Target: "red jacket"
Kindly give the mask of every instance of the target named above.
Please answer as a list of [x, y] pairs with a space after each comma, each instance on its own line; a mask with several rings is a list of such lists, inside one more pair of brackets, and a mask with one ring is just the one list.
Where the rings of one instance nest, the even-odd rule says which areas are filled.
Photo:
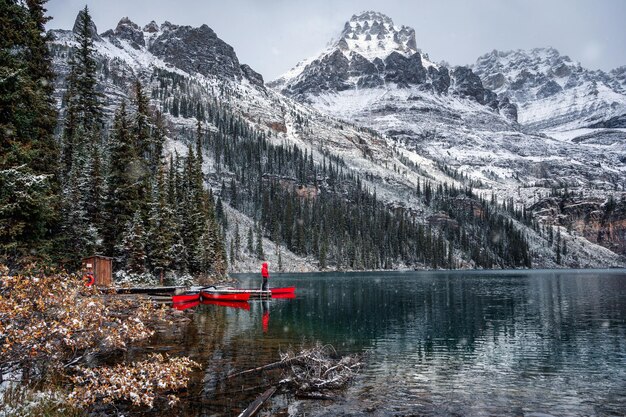
[[262, 264], [261, 274], [262, 273], [263, 278], [268, 279], [269, 277], [269, 273], [267, 261]]

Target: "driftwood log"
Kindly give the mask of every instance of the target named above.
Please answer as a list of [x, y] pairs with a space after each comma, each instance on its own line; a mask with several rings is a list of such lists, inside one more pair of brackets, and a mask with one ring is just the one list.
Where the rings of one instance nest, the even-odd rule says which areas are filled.
[[332, 345], [322, 345], [318, 343], [312, 347], [300, 349], [297, 353], [292, 349], [280, 354], [282, 360], [262, 366], [231, 374], [225, 378], [228, 379], [271, 370], [282, 369], [281, 380], [273, 384], [290, 391], [303, 398], [318, 399], [334, 399], [334, 395], [329, 395], [328, 392], [343, 388], [359, 372], [363, 365], [362, 356], [357, 354], [343, 356], [339, 356]]
[[288, 365], [288, 370], [281, 383], [293, 387], [299, 394], [310, 393], [320, 393], [327, 390], [335, 390], [343, 387], [359, 372], [363, 365], [361, 355], [353, 355], [339, 356], [332, 345], [322, 345], [318, 343], [311, 348], [302, 350], [297, 353], [290, 351], [280, 355], [282, 362]]
[[251, 403], [238, 417], [252, 417], [258, 413], [265, 402], [276, 392], [277, 388], [275, 387], [271, 387], [264, 392]]

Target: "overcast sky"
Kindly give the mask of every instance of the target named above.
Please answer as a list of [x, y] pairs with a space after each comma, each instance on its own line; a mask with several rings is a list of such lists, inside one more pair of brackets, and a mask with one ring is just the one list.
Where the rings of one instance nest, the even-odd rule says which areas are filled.
[[322, 50], [331, 38], [337, 35], [351, 16], [365, 10], [374, 10], [387, 14], [397, 26], [406, 25], [415, 28], [417, 44], [435, 62], [444, 60], [454, 65], [473, 64], [477, 57], [494, 49], [505, 50], [551, 46], [588, 68], [608, 70], [626, 64], [626, 0], [346, 0], [49, 0], [48, 12], [54, 19], [48, 24], [49, 28], [71, 29], [78, 10], [88, 4], [99, 32], [115, 27], [121, 17], [126, 16], [142, 27], [151, 20], [161, 23], [166, 20], [176, 24], [198, 26], [205, 23], [213, 29], [221, 39], [233, 46], [241, 63], [246, 63], [263, 75], [266, 81], [272, 80], [294, 66], [297, 62]]

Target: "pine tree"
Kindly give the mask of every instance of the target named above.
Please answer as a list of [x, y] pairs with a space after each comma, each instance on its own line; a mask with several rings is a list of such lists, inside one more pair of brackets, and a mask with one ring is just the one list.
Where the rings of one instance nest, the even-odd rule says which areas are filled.
[[148, 259], [151, 271], [163, 282], [165, 273], [172, 268], [174, 255], [171, 249], [175, 243], [174, 238], [176, 233], [177, 225], [173, 221], [173, 213], [168, 203], [165, 182], [162, 169], [158, 173], [156, 182], [153, 188], [147, 227], [147, 249]]
[[234, 248], [235, 252], [235, 259], [238, 260], [240, 256], [241, 248], [241, 239], [239, 227], [239, 223], [237, 222], [235, 226]]
[[141, 274], [146, 272], [146, 268], [145, 235], [143, 221], [142, 221], [140, 212], [138, 209], [134, 214], [132, 220], [127, 223], [125, 232], [121, 243], [120, 252], [123, 254], [122, 259], [124, 260], [125, 270], [132, 273]]
[[103, 237], [104, 232], [107, 191], [105, 165], [101, 147], [102, 123], [102, 110], [101, 95], [97, 90], [96, 63], [93, 57], [92, 23], [87, 7], [79, 15], [78, 21], [79, 33], [77, 34], [78, 48], [70, 59], [70, 73], [67, 79], [67, 90], [64, 98], [65, 106], [65, 122], [63, 134], [63, 174], [64, 200], [63, 205], [65, 238], [73, 245], [77, 245], [75, 254], [85, 255], [94, 252], [100, 252], [106, 243]]
[[560, 265], [562, 261], [561, 254], [561, 235], [560, 228], [557, 229], [556, 237], [556, 241], [555, 245], [556, 245], [555, 251], [556, 255], [556, 263]]
[[109, 195], [107, 201], [107, 212], [108, 216], [106, 232], [106, 246], [111, 253], [115, 248], [120, 248], [120, 240], [128, 223], [139, 208], [139, 181], [135, 170], [137, 158], [128, 115], [126, 109], [126, 103], [122, 102], [116, 113], [113, 125], [113, 130], [109, 142], [110, 155], [109, 174], [107, 179]]
[[229, 256], [230, 264], [233, 265], [234, 265], [236, 260], [234, 244], [234, 242], [231, 238], [230, 245], [230, 258]]
[[252, 228], [249, 228], [247, 238], [247, 250], [249, 254], [253, 254], [254, 252], [254, 243], [253, 232]]
[[44, 24], [50, 19], [45, 16], [45, 1], [30, 0], [26, 2], [6, 1], [0, 5], [0, 80], [0, 131], [2, 135], [0, 142], [0, 230], [0, 262], [6, 262], [12, 266], [24, 255], [44, 257], [52, 253], [52, 244], [59, 215], [58, 147], [53, 135], [56, 119], [56, 113], [52, 91], [53, 75]]
[[205, 278], [213, 272], [215, 262], [218, 255], [216, 252], [216, 240], [218, 239], [213, 226], [209, 220], [207, 220], [204, 225], [204, 230], [198, 241], [194, 248], [192, 263], [193, 267], [191, 271]]
[[75, 160], [72, 153], [81, 151], [92, 142], [96, 144], [100, 142], [103, 115], [102, 104], [102, 94], [97, 91], [96, 62], [94, 58], [94, 50], [91, 30], [93, 23], [87, 5], [78, 15], [78, 32], [76, 38], [79, 45], [76, 51], [69, 59], [70, 73], [67, 79], [67, 88], [64, 100], [66, 108], [65, 113], [65, 123], [63, 135], [63, 157], [65, 164], [65, 172], [69, 172], [72, 168], [71, 164]]
[[144, 161], [147, 163], [152, 160], [153, 147], [152, 138], [152, 126], [151, 113], [149, 107], [149, 100], [145, 95], [141, 82], [137, 78], [134, 83], [134, 103], [136, 107], [133, 123], [133, 133], [135, 141], [135, 147], [137, 155]]
[[215, 209], [215, 214], [223, 230], [226, 230], [228, 227], [228, 220], [226, 214], [224, 210], [223, 205], [221, 198], [222, 197], [218, 197], [218, 198]]
[[256, 254], [256, 255], [259, 260], [263, 260], [265, 259], [264, 250], [263, 252], [262, 232], [260, 227], [258, 227], [257, 230]]
[[324, 238], [320, 247], [320, 252], [318, 257], [319, 263], [319, 268], [320, 270], [324, 270], [327, 266], [327, 264], [328, 242], [326, 238]]

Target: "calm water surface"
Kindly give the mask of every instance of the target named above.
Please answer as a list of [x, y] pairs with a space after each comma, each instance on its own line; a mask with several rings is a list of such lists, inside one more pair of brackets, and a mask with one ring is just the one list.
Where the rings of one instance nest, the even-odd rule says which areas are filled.
[[[315, 340], [333, 344], [340, 353], [370, 351], [366, 368], [337, 402], [300, 401], [280, 395], [274, 399], [265, 414], [320, 416], [500, 415], [541, 416], [626, 415], [626, 270], [611, 271], [457, 272], [373, 273], [276, 275], [271, 278], [272, 286], [297, 285], [297, 299], [249, 302], [249, 310], [211, 305], [198, 306], [190, 315], [193, 320], [188, 326], [161, 336], [156, 342], [160, 349], [188, 355], [202, 363], [204, 368], [195, 374], [186, 407], [189, 415], [235, 416], [263, 390], [268, 381], [266, 376], [224, 381], [224, 375], [275, 361], [290, 346], [311, 345]], [[258, 286], [261, 280], [255, 275], [243, 275], [238, 277], [244, 285]], [[265, 310], [269, 312], [269, 324], [264, 332], [262, 317]]]

